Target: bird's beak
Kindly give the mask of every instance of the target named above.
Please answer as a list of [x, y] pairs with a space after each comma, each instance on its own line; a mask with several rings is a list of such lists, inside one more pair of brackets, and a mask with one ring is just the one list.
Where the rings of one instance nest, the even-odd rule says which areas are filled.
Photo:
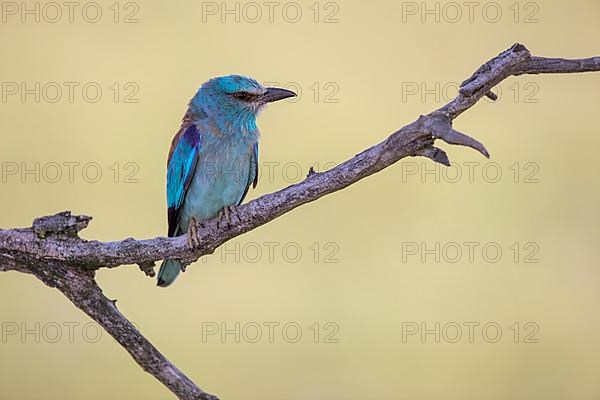
[[273, 102], [284, 99], [297, 96], [295, 92], [285, 89], [272, 87], [268, 87], [266, 92], [263, 96], [263, 101], [266, 103]]

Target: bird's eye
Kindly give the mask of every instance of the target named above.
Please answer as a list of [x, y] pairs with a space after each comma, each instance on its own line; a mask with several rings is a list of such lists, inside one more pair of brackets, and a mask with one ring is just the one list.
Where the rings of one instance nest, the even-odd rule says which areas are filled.
[[253, 97], [253, 95], [247, 92], [242, 92], [244, 91], [240, 92], [233, 93], [233, 97], [234, 97], [239, 100], [244, 101], [250, 101]]

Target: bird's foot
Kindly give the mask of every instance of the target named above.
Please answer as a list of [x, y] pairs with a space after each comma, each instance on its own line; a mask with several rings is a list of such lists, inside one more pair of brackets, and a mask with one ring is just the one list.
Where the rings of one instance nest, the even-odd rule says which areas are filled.
[[225, 207], [220, 211], [218, 216], [219, 218], [217, 222], [217, 227], [219, 227], [224, 221], [227, 225], [227, 227], [231, 227], [232, 221], [232, 217], [235, 216], [238, 220], [238, 222], [241, 221], [238, 214], [237, 213], [237, 207], [233, 205], [230, 205]]
[[194, 250], [200, 247], [200, 238], [198, 228], [198, 224], [195, 218], [193, 217], [192, 217], [189, 222], [188, 233], [188, 245], [190, 249]]

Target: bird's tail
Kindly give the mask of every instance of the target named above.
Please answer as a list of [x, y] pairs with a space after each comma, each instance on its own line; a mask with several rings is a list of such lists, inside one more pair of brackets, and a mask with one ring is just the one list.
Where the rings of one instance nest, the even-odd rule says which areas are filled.
[[180, 262], [172, 260], [164, 260], [160, 267], [157, 279], [157, 286], [162, 287], [166, 287], [173, 283], [181, 271], [182, 265]]

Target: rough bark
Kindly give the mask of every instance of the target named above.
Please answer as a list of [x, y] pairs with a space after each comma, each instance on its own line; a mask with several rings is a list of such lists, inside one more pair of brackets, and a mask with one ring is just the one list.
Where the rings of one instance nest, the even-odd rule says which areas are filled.
[[225, 242], [254, 229], [300, 206], [342, 189], [409, 156], [423, 156], [445, 165], [450, 165], [447, 154], [433, 144], [438, 139], [453, 145], [469, 146], [489, 158], [489, 153], [480, 142], [453, 129], [451, 122], [485, 96], [495, 100], [492, 88], [508, 77], [526, 74], [570, 73], [600, 71], [600, 57], [572, 60], [557, 58], [533, 57], [523, 45], [516, 44], [484, 64], [469, 78], [462, 83], [457, 97], [449, 103], [394, 132], [388, 138], [333, 168], [322, 172], [311, 171], [304, 181], [254, 200], [238, 208], [231, 224], [220, 223], [216, 218], [197, 227], [202, 246], [191, 250], [186, 236], [171, 238], [160, 237], [146, 240], [127, 239], [113, 242], [88, 241], [79, 237], [78, 233], [88, 225], [92, 217], [71, 215], [69, 211], [36, 219], [30, 228], [0, 230], [0, 271], [14, 270], [35, 275], [47, 285], [58, 289], [75, 305], [96, 321], [125, 348], [143, 369], [154, 376], [182, 400], [217, 399], [199, 388], [160, 353], [117, 309], [115, 303], [104, 295], [94, 279], [95, 269], [112, 268], [128, 264], [137, 264], [149, 277], [154, 275], [154, 262], [166, 258], [181, 260], [186, 263], [194, 262], [201, 256], [212, 253]]

